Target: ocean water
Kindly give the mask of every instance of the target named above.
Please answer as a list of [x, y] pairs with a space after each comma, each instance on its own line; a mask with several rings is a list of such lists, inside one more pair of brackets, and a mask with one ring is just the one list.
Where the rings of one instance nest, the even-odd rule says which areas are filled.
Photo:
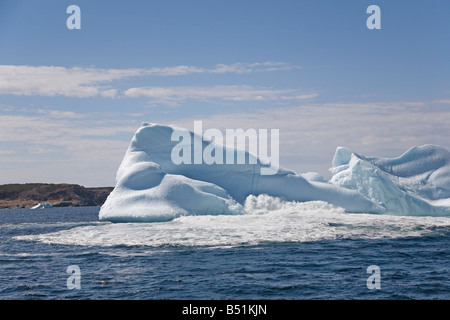
[[[450, 299], [450, 217], [406, 217], [366, 214], [348, 214], [323, 202], [287, 203], [270, 197], [257, 199], [246, 215], [226, 216], [191, 216], [160, 223], [112, 223], [98, 220], [99, 207], [57, 208], [39, 210], [21, 209], [0, 210], [0, 299], [101, 299], [238, 300], [261, 299], [267, 300], [342, 299]], [[380, 287], [368, 286], [368, 278], [375, 275]], [[367, 268], [374, 265], [379, 268], [379, 274], [368, 273]], [[78, 266], [79, 274], [68, 273], [69, 266]], [[370, 284], [377, 283], [371, 277]], [[75, 288], [69, 284], [79, 284]]]

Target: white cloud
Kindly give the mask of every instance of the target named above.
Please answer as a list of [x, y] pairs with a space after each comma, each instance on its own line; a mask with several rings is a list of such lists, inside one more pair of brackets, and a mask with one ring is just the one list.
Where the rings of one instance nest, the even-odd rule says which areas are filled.
[[244, 85], [224, 85], [220, 86], [212, 86], [208, 87], [196, 86], [162, 87], [144, 87], [130, 88], [124, 92], [125, 96], [134, 98], [139, 97], [147, 97], [152, 99], [152, 102], [170, 105], [176, 105], [184, 101], [189, 99], [201, 101], [207, 101], [215, 99], [233, 101], [263, 101], [286, 100], [299, 100], [315, 98], [317, 93], [302, 94], [296, 89], [278, 89], [259, 87]]
[[85, 114], [76, 113], [71, 111], [65, 111], [46, 109], [33, 109], [28, 111], [31, 112], [35, 112], [39, 114], [45, 115], [50, 119], [81, 119], [86, 118]]
[[25, 95], [56, 96], [60, 95], [70, 97], [80, 97], [78, 98], [92, 97], [101, 94], [111, 95], [111, 88], [103, 89], [99, 84], [110, 82], [114, 80], [141, 75], [142, 70], [136, 69], [107, 69], [85, 68], [76, 67], [70, 68], [51, 66], [26, 66], [0, 65], [0, 94]]
[[185, 65], [169, 67], [140, 68], [118, 69], [103, 69], [91, 67], [86, 68], [78, 67], [67, 68], [58, 66], [52, 66], [0, 65], [0, 94], [22, 95], [57, 96], [61, 96], [83, 98], [99, 96], [107, 98], [113, 98], [119, 96], [119, 89], [111, 87], [111, 82], [126, 78], [148, 76], [176, 76], [196, 74], [216, 74], [233, 73], [238, 74], [256, 72], [263, 72], [284, 71], [299, 68], [288, 64], [280, 62], [257, 62], [253, 63], [218, 64], [211, 69]]
[[213, 69], [207, 71], [210, 73], [234, 73], [241, 74], [245, 73], [262, 72], [283, 71], [287, 71], [295, 69], [299, 69], [302, 67], [290, 65], [286, 63], [280, 62], [272, 62], [268, 62], [260, 63], [261, 62], [249, 63], [238, 63], [226, 65], [227, 64], [219, 64]]
[[137, 121], [112, 118], [100, 118], [95, 114], [81, 114], [68, 111], [37, 109], [32, 111], [24, 109], [9, 115], [0, 114], [0, 179], [0, 183], [24, 182], [60, 182], [77, 183], [89, 186], [114, 185], [115, 174], [133, 133], [139, 125]]
[[185, 66], [185, 65], [170, 67], [157, 67], [148, 69], [144, 72], [148, 75], [167, 76], [197, 74], [221, 74], [230, 73], [239, 74], [259, 72], [290, 71], [288, 70], [300, 69], [301, 67], [282, 62], [274, 62], [268, 61], [266, 62], [240, 63], [226, 64], [218, 64], [212, 68], [205, 68], [193, 66]]

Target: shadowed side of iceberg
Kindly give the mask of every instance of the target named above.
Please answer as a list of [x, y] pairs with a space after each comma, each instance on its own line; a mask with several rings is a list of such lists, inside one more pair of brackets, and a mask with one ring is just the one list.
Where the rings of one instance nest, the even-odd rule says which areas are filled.
[[413, 193], [428, 200], [440, 200], [450, 198], [450, 152], [441, 146], [432, 145], [428, 144], [423, 146], [413, 147], [399, 157], [391, 159], [375, 157], [367, 158], [371, 163], [392, 176], [398, 177], [394, 182], [398, 181], [397, 185], [403, 190]]
[[213, 184], [202, 181], [190, 179], [181, 175], [168, 174], [163, 172], [158, 165], [150, 162], [138, 162], [131, 166], [128, 171], [124, 171], [116, 186], [102, 207], [100, 213], [100, 219], [116, 222], [157, 222], [171, 220], [180, 216], [194, 214], [198, 215], [213, 214], [239, 214], [243, 212], [242, 206], [232, 199], [225, 190]]
[[[292, 171], [281, 168], [274, 175], [261, 175], [261, 169], [269, 166], [257, 158], [254, 164], [247, 162], [242, 164], [222, 162], [222, 164], [191, 164], [175, 164], [171, 157], [172, 151], [179, 141], [172, 141], [173, 130], [186, 130], [168, 126], [153, 124], [145, 124], [137, 130], [118, 170], [116, 178], [116, 186], [100, 210], [99, 219], [115, 221], [166, 221], [184, 215], [215, 214], [244, 214], [242, 205], [248, 196], [264, 194], [277, 197], [290, 201], [308, 201], [321, 200], [343, 208], [350, 212], [383, 213], [385, 209], [355, 191], [320, 181], [310, 181]], [[192, 143], [189, 147], [194, 151], [194, 143], [200, 143], [202, 150], [207, 147], [217, 149], [222, 148], [221, 154], [225, 157], [230, 147], [206, 140], [189, 131]], [[245, 151], [245, 158], [249, 159], [255, 156]]]

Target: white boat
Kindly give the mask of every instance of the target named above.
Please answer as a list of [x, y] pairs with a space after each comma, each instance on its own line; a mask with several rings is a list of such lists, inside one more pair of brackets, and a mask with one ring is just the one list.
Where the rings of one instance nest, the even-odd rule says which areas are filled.
[[53, 206], [49, 203], [41, 203], [37, 204], [38, 205], [32, 207], [31, 209], [42, 209], [53, 208]]

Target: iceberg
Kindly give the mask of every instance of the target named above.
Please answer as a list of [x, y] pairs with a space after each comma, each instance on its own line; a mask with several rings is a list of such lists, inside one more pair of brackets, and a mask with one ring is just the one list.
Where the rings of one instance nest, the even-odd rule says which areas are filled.
[[[261, 175], [262, 169], [269, 168], [267, 162], [245, 151], [245, 157], [254, 160], [241, 164], [236, 163], [228, 164], [224, 161], [210, 164], [205, 163], [195, 164], [173, 163], [171, 153], [180, 142], [171, 140], [175, 130], [187, 130], [180, 128], [157, 124], [143, 123], [132, 139], [116, 175], [116, 185], [101, 208], [99, 214], [100, 220], [108, 220], [114, 222], [151, 222], [168, 221], [181, 216], [194, 215], [245, 214], [244, 203], [248, 196], [267, 195], [289, 201], [324, 201], [335, 206], [343, 208], [348, 212], [382, 213], [386, 212], [386, 207], [354, 190], [328, 182], [316, 174], [303, 176], [281, 167], [273, 175]], [[199, 143], [203, 151], [205, 148], [223, 151], [216, 153], [225, 157], [231, 147], [220, 144], [189, 131], [192, 151], [190, 154], [194, 154], [194, 142]]]
[[434, 145], [425, 145], [412, 148], [399, 157], [395, 158], [365, 157], [343, 147], [337, 148], [330, 171], [333, 175], [330, 182], [335, 185], [354, 190], [386, 209], [386, 213], [397, 215], [411, 215], [450, 216], [450, 152], [442, 147]]
[[[241, 149], [249, 163], [228, 163], [224, 160], [230, 152], [230, 147], [182, 128], [164, 125], [143, 123], [132, 139], [116, 175], [116, 185], [101, 208], [99, 214], [99, 219], [115, 222], [154, 222], [169, 221], [182, 216], [203, 215], [239, 215], [248, 213], [245, 204], [250, 197], [265, 195], [294, 202], [322, 201], [343, 209], [348, 213], [368, 213], [417, 216], [450, 216], [450, 152], [440, 146], [428, 145], [412, 148], [398, 158], [364, 157], [344, 147], [338, 147], [333, 158], [331, 172], [333, 177], [328, 181], [316, 172], [299, 174], [279, 166], [276, 173], [269, 175], [260, 174], [269, 167], [267, 161]], [[200, 146], [200, 151], [215, 150], [215, 156], [225, 157], [214, 162], [187, 162], [173, 161], [173, 150], [188, 150], [187, 154], [190, 158]], [[190, 137], [181, 149], [179, 141], [173, 141], [173, 133], [183, 129]]]

